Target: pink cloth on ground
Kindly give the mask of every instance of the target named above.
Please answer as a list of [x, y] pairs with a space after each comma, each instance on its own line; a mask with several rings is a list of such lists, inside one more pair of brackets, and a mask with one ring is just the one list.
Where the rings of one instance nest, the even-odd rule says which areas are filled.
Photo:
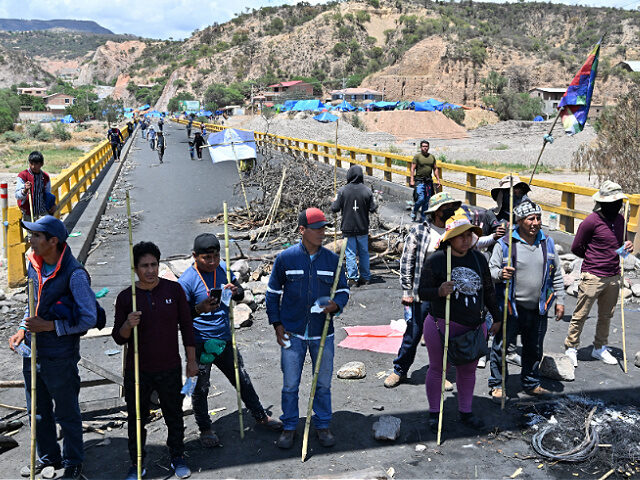
[[343, 348], [347, 348], [359, 350], [366, 350], [380, 353], [397, 354], [402, 342], [403, 332], [395, 329], [388, 325], [377, 325], [375, 326], [363, 326], [343, 327], [348, 335], [338, 346]]

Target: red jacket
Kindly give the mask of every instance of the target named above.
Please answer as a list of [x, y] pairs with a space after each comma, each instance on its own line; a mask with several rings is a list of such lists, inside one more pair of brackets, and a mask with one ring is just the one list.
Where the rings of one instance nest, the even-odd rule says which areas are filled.
[[[46, 204], [45, 197], [46, 190], [46, 186], [50, 181], [49, 175], [42, 171], [41, 171], [43, 178], [42, 187], [40, 192], [32, 191], [32, 195], [39, 195], [42, 200], [42, 204], [45, 205]], [[18, 177], [22, 179], [25, 184], [28, 180], [32, 185], [35, 189], [35, 182], [34, 176], [28, 168], [18, 174]], [[30, 211], [30, 204], [28, 196], [23, 200], [18, 199], [17, 203], [19, 207], [23, 212], [28, 214]]]

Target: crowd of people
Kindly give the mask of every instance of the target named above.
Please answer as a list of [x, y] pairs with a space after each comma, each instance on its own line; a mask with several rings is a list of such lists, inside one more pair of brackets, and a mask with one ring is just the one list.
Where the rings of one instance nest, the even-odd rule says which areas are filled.
[[[551, 393], [541, 386], [539, 369], [550, 310], [558, 321], [565, 315], [562, 271], [553, 238], [542, 231], [542, 208], [529, 198], [530, 186], [514, 177], [504, 177], [491, 192], [497, 206], [480, 214], [445, 192], [435, 194], [432, 174], [440, 185], [436, 161], [429, 152], [429, 142], [423, 140], [410, 172], [417, 194], [413, 215], [415, 222], [405, 240], [400, 263], [401, 302], [406, 308], [407, 327], [390, 375], [383, 381], [386, 388], [396, 388], [406, 380], [422, 340], [430, 359], [425, 381], [431, 430], [437, 429], [443, 383], [444, 334], [449, 331], [448, 360], [455, 366], [459, 419], [467, 427], [483, 431], [485, 424], [472, 408], [478, 362], [490, 356], [489, 396], [496, 402], [504, 400], [502, 353], [517, 354], [517, 337], [522, 341], [520, 384], [526, 393], [537, 398]], [[208, 449], [221, 443], [207, 409], [211, 370], [214, 364], [235, 388], [236, 380], [229, 310], [232, 301], [242, 301], [245, 290], [220, 258], [220, 242], [214, 234], [206, 233], [194, 238], [191, 265], [176, 282], [159, 278], [160, 249], [148, 240], [133, 246], [133, 267], [138, 279], [135, 285], [123, 289], [116, 298], [112, 339], [119, 345], [129, 345], [124, 371], [124, 390], [127, 409], [130, 468], [126, 478], [138, 478], [133, 332], [137, 328], [140, 364], [139, 407], [145, 424], [149, 417], [151, 392], [157, 391], [166, 427], [171, 468], [180, 479], [192, 474], [184, 456], [182, 372], [194, 379], [193, 411], [202, 445]], [[297, 224], [300, 242], [283, 250], [275, 258], [266, 293], [266, 313], [280, 348], [282, 387], [280, 420], [266, 414], [241, 353], [237, 351], [240, 396], [258, 426], [280, 434], [275, 444], [284, 450], [294, 447], [299, 417], [299, 386], [308, 351], [314, 368], [320, 361], [312, 420], [320, 445], [333, 447], [331, 386], [334, 355], [334, 316], [343, 314], [352, 288], [372, 282], [368, 249], [369, 217], [378, 207], [360, 166], [352, 166], [330, 209], [342, 214], [341, 230], [346, 246], [346, 268], [341, 268], [339, 256], [323, 246], [328, 221], [323, 211], [313, 207], [300, 212]], [[55, 211], [42, 155], [34, 151], [29, 157], [29, 168], [18, 175], [15, 194], [23, 213], [23, 227], [30, 233], [29, 278], [34, 282], [35, 312], [28, 307], [17, 331], [8, 339], [11, 350], [31, 344], [31, 333], [37, 333], [37, 475], [47, 467], [64, 468], [63, 479], [81, 479], [84, 456], [79, 402], [80, 379], [78, 370], [80, 336], [89, 329], [104, 322], [104, 312], [95, 299], [89, 275], [69, 249], [65, 224], [49, 214]], [[577, 350], [585, 320], [594, 303], [598, 301], [598, 316], [592, 356], [608, 364], [616, 362], [607, 348], [611, 320], [621, 287], [619, 252], [633, 252], [620, 211], [626, 197], [618, 184], [606, 180], [594, 196], [595, 210], [580, 224], [571, 251], [583, 259], [578, 300], [565, 341], [566, 353], [577, 367]], [[28, 409], [30, 405], [31, 361], [22, 359]], [[323, 355], [320, 346], [326, 316], [329, 322]], [[108, 136], [112, 144], [123, 139], [112, 127]], [[58, 445], [56, 423], [63, 429], [63, 449]], [[506, 339], [501, 328], [507, 304]], [[178, 331], [183, 342], [184, 360], [180, 354]], [[154, 140], [164, 137], [160, 123]], [[141, 441], [144, 448], [147, 433], [143, 425]], [[450, 314], [445, 313], [447, 298], [450, 302]], [[20, 473], [29, 477], [29, 466]]]

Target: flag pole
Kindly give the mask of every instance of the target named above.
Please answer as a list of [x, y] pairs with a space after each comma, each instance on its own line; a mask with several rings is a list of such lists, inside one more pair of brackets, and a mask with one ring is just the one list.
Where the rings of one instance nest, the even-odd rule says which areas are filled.
[[556, 125], [559, 119], [564, 108], [564, 107], [559, 110], [553, 123], [548, 133], [543, 138], [543, 145], [537, 159], [529, 181], [529, 185], [531, 185], [533, 178], [535, 174], [540, 160], [545, 149], [547, 143], [553, 143], [552, 132]]
[[[338, 197], [337, 196], [337, 172], [338, 150], [338, 130], [339, 118], [336, 121], [335, 141], [336, 153], [336, 157], [334, 160], [334, 198]], [[334, 215], [334, 251], [337, 250], [337, 211]]]
[[[30, 332], [30, 346], [31, 350], [30, 367], [31, 367], [30, 378], [31, 383], [30, 388], [31, 397], [30, 414], [30, 467], [30, 480], [34, 480], [35, 476], [36, 462], [36, 434], [37, 422], [36, 401], [37, 389], [36, 391], [37, 377], [37, 364], [36, 359], [37, 355], [36, 336], [36, 332]], [[29, 278], [28, 283], [28, 296], [29, 314], [31, 317], [36, 316], [33, 279]]]

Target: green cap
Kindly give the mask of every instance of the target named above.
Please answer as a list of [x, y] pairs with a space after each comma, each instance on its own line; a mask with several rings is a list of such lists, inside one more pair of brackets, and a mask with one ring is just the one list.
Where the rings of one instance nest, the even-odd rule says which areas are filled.
[[426, 213], [433, 213], [438, 210], [442, 206], [448, 204], [454, 204], [456, 211], [462, 204], [462, 202], [456, 200], [452, 197], [450, 193], [446, 192], [442, 192], [432, 196], [429, 201], [429, 207]]

